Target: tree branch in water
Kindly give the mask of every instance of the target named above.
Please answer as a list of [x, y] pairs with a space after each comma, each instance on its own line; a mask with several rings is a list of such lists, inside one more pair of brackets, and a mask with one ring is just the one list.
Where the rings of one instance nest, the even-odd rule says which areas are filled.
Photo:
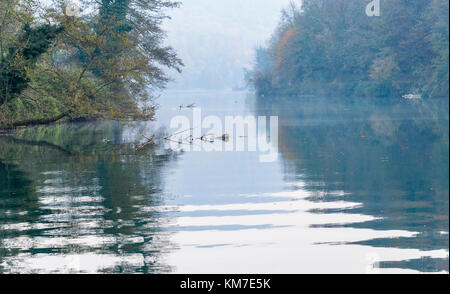
[[7, 130], [9, 130], [20, 127], [24, 127], [38, 125], [42, 125], [51, 123], [56, 122], [68, 116], [70, 114], [67, 112], [51, 118], [36, 119], [33, 119], [15, 122], [10, 124], [6, 126], [1, 126], [0, 129]]

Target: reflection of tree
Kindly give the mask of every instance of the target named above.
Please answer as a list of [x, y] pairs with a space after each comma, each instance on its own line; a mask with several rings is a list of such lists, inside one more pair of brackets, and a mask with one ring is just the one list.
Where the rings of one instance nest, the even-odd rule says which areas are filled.
[[440, 271], [440, 272], [444, 271], [449, 272], [449, 259], [442, 259], [426, 257], [423, 258], [404, 261], [390, 262], [381, 262], [380, 265], [381, 268], [394, 268], [413, 269], [424, 272], [433, 272]]
[[[5, 226], [0, 236], [0, 245], [3, 241], [19, 249], [12, 251], [6, 246], [0, 254], [0, 260], [19, 260], [26, 254], [68, 255], [73, 254], [96, 254], [121, 258], [121, 262], [110, 264], [103, 270], [109, 272], [149, 272], [170, 270], [159, 260], [162, 250], [169, 246], [167, 235], [161, 230], [161, 214], [154, 208], [162, 203], [162, 181], [161, 174], [165, 166], [172, 158], [172, 154], [151, 148], [143, 150], [136, 154], [133, 144], [123, 144], [122, 134], [126, 131], [119, 124], [109, 123], [91, 123], [87, 124], [73, 124], [27, 130], [21, 132], [18, 139], [0, 137], [1, 160], [0, 169], [0, 226]], [[140, 256], [140, 262], [127, 261], [127, 256]], [[38, 240], [45, 240], [52, 245], [43, 246]], [[54, 240], [63, 240], [62, 245]], [[8, 228], [8, 224], [15, 225]]]
[[38, 208], [36, 201], [36, 196], [32, 187], [32, 182], [27, 178], [23, 172], [18, 169], [16, 165], [4, 163], [0, 159], [0, 224], [3, 228], [0, 228], [0, 273], [4, 271], [3, 265], [3, 257], [9, 254], [14, 254], [17, 250], [13, 248], [6, 248], [2, 241], [7, 238], [14, 236], [16, 234], [4, 229], [7, 226], [11, 224], [23, 222], [32, 222], [36, 220], [36, 216], [33, 214], [24, 214], [25, 211], [36, 211]]
[[[430, 249], [448, 249], [448, 235], [440, 232], [448, 232], [449, 190], [449, 173], [448, 100], [426, 100], [413, 103], [409, 101], [374, 101], [368, 100], [304, 98], [296, 101], [283, 100], [271, 101], [258, 101], [256, 107], [266, 111], [260, 111], [260, 115], [279, 115], [280, 127], [279, 139], [280, 149], [283, 155], [286, 177], [293, 179], [301, 177], [308, 185], [308, 189], [326, 192], [341, 190], [345, 192], [344, 196], [327, 196], [316, 201], [333, 201], [339, 199], [363, 203], [361, 207], [346, 212], [378, 216], [384, 219], [358, 224], [350, 224], [346, 226], [368, 228], [380, 230], [407, 230], [420, 232], [416, 238], [383, 239], [366, 241], [362, 244], [386, 247]], [[321, 213], [333, 212], [329, 210]], [[327, 226], [340, 226], [331, 224]]]

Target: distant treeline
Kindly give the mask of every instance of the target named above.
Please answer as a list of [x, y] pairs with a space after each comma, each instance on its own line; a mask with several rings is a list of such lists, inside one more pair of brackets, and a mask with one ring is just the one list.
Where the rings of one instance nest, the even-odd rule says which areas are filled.
[[400, 95], [412, 93], [427, 96], [449, 96], [449, 0], [380, 0], [380, 16], [369, 17], [366, 13], [366, 8], [370, 1], [366, 0], [303, 0], [300, 8], [293, 4], [282, 12], [282, 19], [267, 48], [257, 48], [256, 65], [247, 75], [248, 81], [260, 95], [336, 94], [381, 97]]
[[170, 0], [102, 0], [96, 1], [80, 0], [81, 7], [73, 6], [74, 1], [66, 0], [41, 1], [37, 0], [1, 0], [0, 5], [0, 128], [10, 128], [51, 122], [65, 118], [152, 119], [154, 114], [154, 107], [148, 102], [152, 97], [152, 89], [163, 87], [168, 79], [163, 70], [164, 67], [179, 70], [182, 64], [171, 48], [163, 45], [164, 33], [161, 28], [162, 21], [166, 18], [165, 9], [179, 6]]

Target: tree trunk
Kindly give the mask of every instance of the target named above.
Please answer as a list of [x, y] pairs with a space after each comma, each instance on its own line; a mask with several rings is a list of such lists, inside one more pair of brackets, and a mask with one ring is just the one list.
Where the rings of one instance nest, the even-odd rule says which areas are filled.
[[47, 124], [55, 122], [65, 117], [70, 113], [67, 112], [52, 118], [38, 119], [34, 119], [22, 121], [15, 122], [3, 127], [0, 127], [0, 129], [8, 130], [9, 129], [13, 129], [19, 127], [23, 127], [35, 125]]

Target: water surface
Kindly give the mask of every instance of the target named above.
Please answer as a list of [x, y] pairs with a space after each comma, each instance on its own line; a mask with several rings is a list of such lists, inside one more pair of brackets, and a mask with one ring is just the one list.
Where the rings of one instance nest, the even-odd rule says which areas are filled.
[[[448, 101], [441, 99], [413, 101], [402, 99], [379, 100], [320, 97], [258, 99], [245, 92], [217, 91], [166, 92], [159, 100], [158, 122], [124, 126], [112, 122], [78, 123], [24, 130], [14, 136], [0, 137], [0, 273], [87, 272], [142, 273], [380, 273], [449, 272], [448, 250], [449, 172]], [[189, 143], [170, 150], [168, 145], [137, 147], [143, 140], [139, 134], [170, 133], [169, 122], [176, 115], [192, 116], [193, 109], [178, 106], [191, 104], [201, 107], [202, 116], [215, 115], [222, 119], [227, 115], [275, 115], [279, 117], [279, 156], [275, 162], [262, 163], [258, 152], [189, 152]]]

